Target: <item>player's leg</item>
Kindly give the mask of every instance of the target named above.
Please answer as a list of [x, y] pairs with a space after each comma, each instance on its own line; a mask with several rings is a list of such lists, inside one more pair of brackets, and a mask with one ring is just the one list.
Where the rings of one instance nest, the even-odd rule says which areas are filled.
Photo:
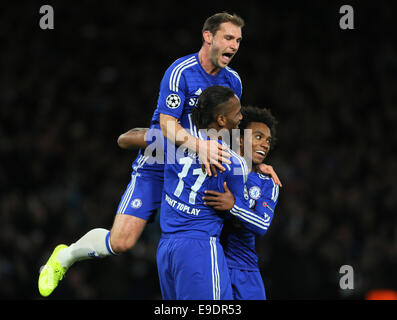
[[109, 230], [99, 228], [91, 230], [77, 241], [69, 246], [62, 244], [57, 246], [47, 262], [40, 272], [39, 281], [39, 290], [42, 296], [49, 296], [57, 286], [59, 282], [64, 276], [68, 268], [75, 262], [81, 260], [92, 258], [100, 258], [111, 255], [115, 255], [110, 246], [110, 234]]
[[42, 268], [39, 278], [39, 290], [42, 296], [49, 296], [64, 276], [66, 272], [75, 262], [88, 259], [97, 258], [102, 258], [124, 252], [133, 247], [140, 236], [146, 225], [146, 220], [129, 215], [123, 215], [117, 214], [111, 231], [105, 229], [99, 228], [91, 230], [74, 243], [69, 246], [63, 245], [58, 245], [44, 267]]
[[[59, 252], [57, 259], [63, 267], [68, 268], [75, 262], [92, 258], [102, 258], [111, 255], [115, 255], [127, 251], [133, 247], [141, 235], [148, 220], [127, 214], [116, 214], [113, 225], [110, 231], [109, 230], [97, 228], [90, 231], [77, 241], [68, 247]], [[148, 216], [153, 213], [151, 212]]]
[[115, 253], [112, 249], [110, 243], [110, 231], [106, 229], [101, 228], [97, 228], [91, 230], [84, 235], [74, 243], [73, 243], [68, 247], [60, 251], [57, 257], [58, 262], [60, 263], [63, 268], [68, 268], [72, 265], [77, 261], [93, 258], [102, 258], [111, 255], [115, 255]]
[[125, 252], [134, 247], [137, 241], [141, 235], [147, 223], [147, 220], [134, 216], [127, 214], [117, 214], [114, 221], [112, 228], [110, 232], [110, 243], [112, 250], [116, 253], [120, 253]]
[[57, 256], [57, 260], [63, 268], [68, 268], [78, 261], [94, 258], [103, 258], [111, 255], [115, 255], [131, 249], [139, 238], [146, 225], [147, 221], [141, 218], [125, 214], [126, 215], [117, 214], [115, 218], [111, 231], [106, 229], [98, 228], [91, 230], [74, 243], [60, 251]]
[[241, 270], [240, 269], [230, 268], [229, 270], [232, 286], [233, 292], [233, 296], [235, 300], [266, 300], [266, 295], [264, 286], [263, 281], [261, 275], [259, 271]]
[[172, 260], [172, 249], [173, 245], [172, 240], [163, 238], [161, 238], [158, 245], [156, 257], [157, 266], [161, 293], [163, 300], [175, 300], [176, 298], [174, 278]]
[[64, 276], [68, 268], [78, 261], [95, 258], [101, 258], [125, 251], [133, 247], [140, 236], [146, 224], [147, 220], [153, 219], [161, 203], [161, 197], [163, 185], [163, 178], [161, 174], [144, 177], [133, 174], [130, 182], [125, 192], [122, 197], [118, 208], [116, 217], [111, 231], [105, 229], [97, 228], [90, 231], [70, 246], [62, 245], [57, 246], [50, 258], [40, 272], [39, 281], [39, 291], [44, 296], [48, 296], [57, 286], [59, 282]]
[[232, 291], [228, 269], [222, 247], [216, 238], [209, 238], [208, 240], [186, 239], [178, 239], [177, 244], [175, 247], [174, 260], [176, 264], [174, 267], [176, 273], [175, 276], [176, 300], [233, 300]]
[[153, 221], [157, 212], [161, 205], [161, 200], [163, 188], [163, 172], [156, 173], [133, 175], [130, 183], [120, 202], [110, 235], [110, 241], [112, 249], [117, 253], [121, 253], [129, 250], [134, 247], [137, 241], [140, 237], [147, 223]]

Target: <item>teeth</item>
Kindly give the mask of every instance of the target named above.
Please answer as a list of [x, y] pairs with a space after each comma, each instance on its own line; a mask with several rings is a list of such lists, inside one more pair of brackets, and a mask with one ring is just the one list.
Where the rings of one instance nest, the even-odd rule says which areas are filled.
[[256, 153], [260, 154], [264, 156], [265, 156], [265, 152], [261, 151], [256, 151]]

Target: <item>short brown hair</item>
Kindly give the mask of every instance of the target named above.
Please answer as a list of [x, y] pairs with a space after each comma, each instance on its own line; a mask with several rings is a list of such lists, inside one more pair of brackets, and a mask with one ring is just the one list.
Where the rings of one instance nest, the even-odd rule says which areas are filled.
[[235, 14], [230, 14], [226, 12], [221, 12], [223, 13], [217, 13], [207, 18], [203, 26], [202, 33], [204, 33], [204, 31], [209, 31], [214, 35], [220, 28], [221, 23], [230, 22], [237, 26], [241, 28], [243, 28], [245, 24], [243, 19], [237, 15]]

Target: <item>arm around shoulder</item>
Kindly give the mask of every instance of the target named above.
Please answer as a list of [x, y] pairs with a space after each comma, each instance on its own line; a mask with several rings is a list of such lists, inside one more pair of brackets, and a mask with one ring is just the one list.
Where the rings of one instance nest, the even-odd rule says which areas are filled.
[[148, 128], [133, 128], [119, 136], [117, 142], [120, 148], [125, 149], [134, 149], [145, 148], [147, 147], [147, 143], [145, 137], [148, 130]]

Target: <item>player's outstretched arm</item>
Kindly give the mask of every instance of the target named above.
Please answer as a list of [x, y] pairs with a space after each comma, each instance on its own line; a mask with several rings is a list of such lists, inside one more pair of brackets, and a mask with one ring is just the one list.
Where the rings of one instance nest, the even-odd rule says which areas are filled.
[[280, 187], [282, 187], [282, 184], [275, 171], [272, 166], [271, 166], [263, 163], [259, 165], [259, 170], [264, 174], [270, 175], [276, 184]]
[[214, 140], [201, 140], [191, 135], [180, 125], [175, 117], [164, 114], [160, 114], [160, 124], [163, 135], [177, 146], [184, 144], [189, 149], [197, 153], [202, 164], [203, 163], [209, 176], [213, 176], [209, 165], [211, 164], [215, 165], [222, 173], [225, 169], [221, 163], [223, 162], [229, 164], [231, 163], [229, 159], [231, 156], [226, 150], [227, 148]]
[[133, 149], [146, 148], [148, 145], [145, 139], [146, 133], [148, 130], [148, 128], [134, 128], [120, 135], [117, 141], [118, 144], [120, 148], [125, 149]]

